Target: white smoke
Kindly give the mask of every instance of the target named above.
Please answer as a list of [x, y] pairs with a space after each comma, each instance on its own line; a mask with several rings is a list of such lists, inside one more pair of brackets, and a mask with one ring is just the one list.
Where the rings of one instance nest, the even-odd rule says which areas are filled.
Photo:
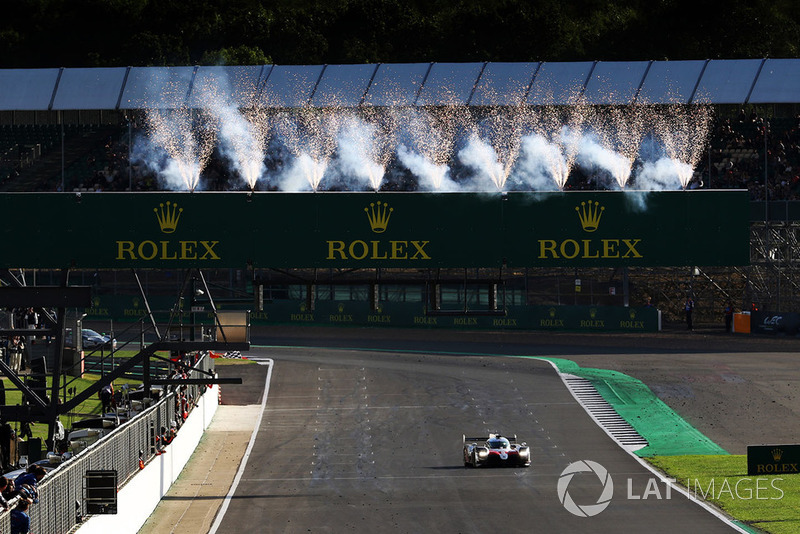
[[203, 111], [216, 124], [218, 143], [217, 147], [221, 156], [229, 163], [234, 174], [252, 189], [265, 172], [264, 155], [268, 129], [262, 115], [252, 111], [246, 115], [231, 98], [233, 91], [225, 75], [206, 78], [196, 88], [197, 99]]
[[686, 187], [693, 174], [693, 170], [692, 166], [688, 164], [669, 157], [662, 157], [655, 161], [645, 161], [637, 173], [636, 178], [636, 189], [653, 191], [676, 190]]
[[265, 169], [264, 161], [265, 135], [257, 130], [256, 126], [245, 118], [233, 104], [213, 108], [220, 124], [219, 133], [220, 142], [218, 146], [221, 155], [230, 162], [234, 171], [251, 189], [255, 187], [257, 181], [264, 175]]
[[290, 192], [295, 192], [312, 190], [317, 191], [325, 175], [328, 165], [328, 160], [315, 160], [308, 153], [303, 153], [294, 158], [292, 162], [280, 176], [279, 185], [280, 190]]
[[[708, 114], [693, 115], [676, 111], [663, 120], [647, 109], [603, 114], [588, 122], [582, 113], [579, 120], [544, 111], [547, 120], [531, 127], [536, 133], [522, 136], [527, 130], [522, 120], [499, 112], [478, 122], [463, 106], [437, 110], [399, 108], [380, 114], [308, 107], [275, 113], [269, 108], [239, 108], [225, 75], [198, 80], [188, 109], [184, 85], [170, 98], [171, 110], [148, 109], [146, 136], [132, 145], [132, 161], [157, 174], [162, 189], [193, 190], [200, 186], [199, 179], [215, 146], [232, 173], [253, 189], [259, 180], [269, 180], [285, 192], [324, 189], [380, 190], [391, 160], [395, 154], [397, 165], [407, 168], [417, 179], [417, 189], [435, 191], [502, 191], [512, 189], [540, 191], [564, 189], [572, 169], [577, 165], [594, 187], [627, 190], [673, 190], [687, 187], [704, 143]], [[281, 147], [266, 154], [270, 131], [276, 132], [271, 147]], [[272, 168], [282, 169], [267, 177], [265, 158]], [[462, 179], [462, 168], [469, 169], [470, 180]], [[171, 88], [163, 83], [162, 92]]]
[[519, 158], [514, 170], [513, 178], [517, 181], [535, 191], [544, 191], [563, 188], [568, 177], [570, 169], [565, 156], [560, 146], [549, 141], [542, 134], [532, 134], [522, 138]]
[[131, 163], [139, 163], [158, 176], [162, 188], [169, 190], [195, 190], [199, 185], [200, 174], [208, 162], [213, 146], [214, 132], [203, 124], [195, 124], [191, 113], [186, 107], [173, 110], [148, 110], [146, 115], [147, 123], [146, 137], [137, 139], [132, 148]]
[[356, 181], [356, 186], [349, 189], [359, 189], [365, 186], [376, 191], [380, 188], [385, 170], [385, 166], [375, 161], [375, 155], [379, 148], [377, 145], [379, 132], [377, 126], [361, 120], [356, 117], [350, 117], [344, 124], [339, 132], [337, 152], [337, 165], [341, 175], [342, 185], [347, 186], [350, 180]]
[[398, 160], [416, 176], [418, 177], [420, 189], [434, 191], [455, 191], [460, 190], [458, 186], [449, 176], [449, 167], [445, 164], [437, 165], [421, 155], [407, 148], [404, 144], [400, 144], [397, 152]]
[[507, 172], [504, 166], [499, 160], [496, 150], [487, 142], [473, 134], [469, 138], [466, 144], [457, 154], [462, 163], [477, 173], [477, 181], [470, 185], [474, 190], [484, 191], [494, 189], [502, 191], [505, 187], [507, 176]]
[[610, 181], [603, 175], [609, 175], [613, 180], [611, 185], [623, 190], [630, 176], [632, 162], [621, 154], [601, 144], [593, 134], [586, 134], [580, 138], [576, 157], [576, 161], [579, 166], [589, 173], [602, 184]]

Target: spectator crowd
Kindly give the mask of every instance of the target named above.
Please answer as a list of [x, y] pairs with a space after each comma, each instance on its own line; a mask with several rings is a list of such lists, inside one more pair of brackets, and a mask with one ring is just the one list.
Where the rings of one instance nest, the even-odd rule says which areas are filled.
[[[742, 109], [737, 118], [719, 120], [711, 140], [710, 176], [708, 166], [698, 174], [709, 176], [712, 188], [748, 188], [752, 200], [800, 200], [800, 115], [792, 119], [765, 119], [752, 112], [748, 115]], [[768, 181], [765, 188], [765, 175]]]

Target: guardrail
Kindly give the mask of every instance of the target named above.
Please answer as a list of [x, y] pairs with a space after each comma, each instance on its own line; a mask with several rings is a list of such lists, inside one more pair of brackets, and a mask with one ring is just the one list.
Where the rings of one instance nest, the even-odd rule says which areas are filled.
[[[156, 438], [161, 432], [162, 427], [169, 428], [172, 423], [181, 424], [183, 419], [180, 397], [181, 392], [191, 401], [186, 404], [189, 410], [196, 404], [198, 397], [209, 389], [204, 385], [185, 385], [171, 391], [155, 404], [142, 412], [47, 475], [38, 485], [39, 503], [31, 506], [28, 512], [31, 519], [31, 532], [44, 533], [66, 533], [78, 526], [79, 518], [87, 518], [84, 491], [84, 476], [87, 470], [116, 470], [120, 489], [140, 470], [139, 458], [146, 464], [156, 456], [158, 446]], [[10, 512], [5, 512], [0, 517], [0, 534], [10, 534]], [[205, 361], [200, 363], [205, 370], [209, 364], [208, 357], [204, 356]], [[192, 372], [189, 378], [200, 378], [200, 373]]]

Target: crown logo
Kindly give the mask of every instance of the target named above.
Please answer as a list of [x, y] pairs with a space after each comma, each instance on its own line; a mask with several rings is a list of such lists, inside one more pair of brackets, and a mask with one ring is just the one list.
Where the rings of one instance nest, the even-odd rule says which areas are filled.
[[172, 233], [176, 230], [180, 216], [184, 208], [178, 208], [177, 204], [169, 201], [165, 203], [167, 204], [161, 203], [158, 208], [153, 209], [156, 215], [160, 228], [163, 233]]
[[371, 203], [369, 207], [364, 209], [367, 215], [371, 229], [375, 233], [383, 233], [387, 228], [390, 216], [393, 211], [393, 208], [389, 208], [387, 203], [378, 201], [379, 202]]
[[596, 200], [593, 204], [590, 200], [588, 203], [582, 201], [580, 207], [576, 206], [575, 209], [578, 215], [583, 230], [587, 232], [593, 232], [597, 230], [605, 207], [600, 207]]
[[783, 450], [779, 448], [776, 448], [771, 451], [772, 456], [775, 461], [777, 462], [781, 460], [783, 452]]

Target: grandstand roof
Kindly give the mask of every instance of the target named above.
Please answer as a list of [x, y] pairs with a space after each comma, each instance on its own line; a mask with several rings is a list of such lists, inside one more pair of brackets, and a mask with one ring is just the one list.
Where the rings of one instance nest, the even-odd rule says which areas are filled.
[[362, 64], [354, 65], [267, 65], [218, 67], [196, 66], [160, 67], [0, 69], [0, 110], [73, 110], [201, 107], [211, 93], [241, 107], [256, 105], [277, 108], [342, 106], [346, 107], [402, 105], [435, 106], [457, 104], [474, 106], [543, 105], [571, 105], [582, 99], [589, 104], [608, 105], [685, 103], [738, 104], [797, 103], [800, 92], [800, 59], [719, 60], [578, 62]]

